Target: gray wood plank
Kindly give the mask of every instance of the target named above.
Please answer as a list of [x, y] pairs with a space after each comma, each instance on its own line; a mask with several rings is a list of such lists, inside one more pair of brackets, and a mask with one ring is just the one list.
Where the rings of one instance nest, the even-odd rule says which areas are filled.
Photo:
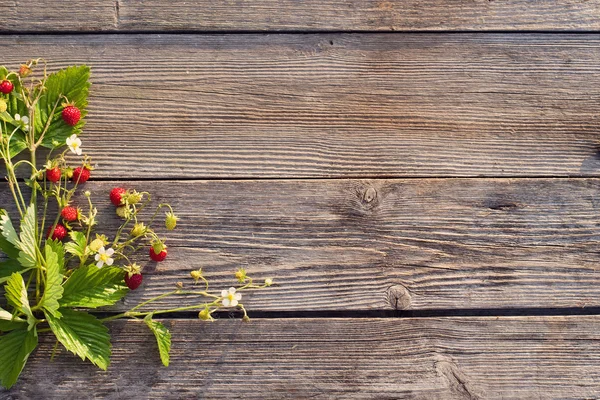
[[[144, 285], [117, 308], [125, 311], [140, 301], [173, 289], [179, 280], [191, 286], [190, 271], [201, 267], [214, 283], [214, 290], [226, 289], [234, 283], [233, 272], [242, 266], [258, 278], [273, 277], [280, 285], [247, 295], [243, 300], [250, 310], [327, 310], [508, 308], [519, 307], [581, 307], [600, 306], [600, 286], [598, 242], [600, 238], [598, 216], [600, 179], [436, 179], [382, 180], [271, 180], [249, 181], [91, 182], [86, 184], [97, 204], [104, 232], [115, 232], [117, 219], [108, 198], [109, 191], [116, 184], [154, 192], [157, 202], [171, 202], [181, 217], [179, 229], [170, 233], [159, 230], [160, 234], [169, 237], [170, 255], [162, 264], [149, 263], [144, 252], [140, 260], [148, 269]], [[193, 299], [176, 298], [156, 303], [161, 307], [198, 303]], [[7, 204], [9, 193], [5, 187], [0, 193], [0, 204]]]
[[0, 32], [102, 31], [270, 31], [275, 30], [298, 31], [338, 31], [342, 30], [363, 31], [416, 31], [527, 30], [574, 31], [599, 29], [600, 2], [596, 0], [579, 1], [575, 0], [546, 0], [533, 2], [525, 0], [493, 1], [479, 1], [459, 0], [450, 2], [441, 0], [302, 0], [264, 0], [248, 2], [236, 0], [172, 0], [167, 2], [158, 0], [94, 0], [61, 2], [54, 0], [21, 0], [17, 1], [5, 1], [0, 7], [5, 17]]
[[41, 338], [42, 346], [31, 358], [19, 383], [10, 391], [0, 392], [1, 399], [83, 399], [100, 398], [113, 399], [136, 398], [176, 399], [185, 398], [315, 398], [434, 399], [570, 399], [597, 398], [600, 394], [600, 350], [597, 344], [600, 339], [599, 316], [574, 317], [515, 317], [395, 319], [258, 319], [246, 324], [236, 320], [220, 320], [211, 324], [196, 320], [166, 320], [173, 334], [172, 360], [169, 368], [161, 367], [153, 337], [142, 322], [118, 322], [109, 324], [113, 334], [113, 351], [112, 364], [107, 372], [103, 372], [62, 350], [54, 362], [48, 361], [54, 344], [46, 335]]
[[83, 62], [92, 64], [94, 81], [84, 147], [103, 168], [97, 172], [102, 177], [143, 178], [286, 177], [563, 176], [600, 176], [599, 140], [600, 88], [592, 83], [600, 80], [600, 35], [421, 34], [391, 35], [324, 34], [320, 35], [169, 35], [3, 36], [3, 62], [14, 67], [27, 58], [43, 56], [53, 61], [53, 68]]

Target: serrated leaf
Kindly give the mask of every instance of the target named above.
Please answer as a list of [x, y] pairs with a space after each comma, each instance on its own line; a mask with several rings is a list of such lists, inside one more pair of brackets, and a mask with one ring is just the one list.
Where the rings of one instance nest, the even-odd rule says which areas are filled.
[[[90, 70], [88, 66], [72, 66], [47, 76], [45, 95], [40, 98], [39, 105], [39, 121], [36, 117], [36, 126], [37, 132], [41, 132], [50, 117], [51, 121], [50, 126], [42, 142], [43, 146], [51, 148], [56, 147], [51, 143], [54, 141], [64, 145], [66, 139], [73, 134], [80, 134], [84, 125], [87, 105], [87, 99], [90, 85], [89, 80]], [[63, 108], [62, 103], [66, 101], [60, 97], [65, 96], [68, 100], [76, 105], [81, 110], [81, 118], [77, 125], [73, 127], [66, 124], [61, 117], [61, 113]], [[52, 111], [57, 101], [59, 104], [53, 115]]]
[[65, 270], [65, 266], [64, 249], [62, 242], [61, 242], [57, 240], [46, 240], [45, 245], [50, 247], [52, 250], [57, 256], [57, 260], [60, 274], [64, 275]]
[[63, 294], [63, 289], [62, 285], [63, 277], [60, 271], [58, 254], [56, 254], [51, 245], [47, 244], [45, 247], [46, 275], [46, 283], [42, 300], [43, 309], [57, 318], [61, 318], [61, 314], [58, 310], [60, 306], [59, 301]]
[[76, 307], [95, 308], [103, 306], [113, 305], [127, 294], [128, 290], [124, 283], [124, 272], [119, 268], [106, 266], [102, 268], [97, 268], [94, 264], [76, 269], [69, 278], [63, 285], [64, 289], [63, 296], [60, 301], [61, 307]]
[[81, 232], [77, 231], [70, 231], [69, 235], [72, 241], [65, 244], [65, 251], [73, 255], [80, 257], [84, 257], [87, 243], [86, 244], [86, 239], [85, 235]]
[[35, 205], [31, 204], [27, 208], [20, 227], [20, 231], [19, 240], [16, 246], [20, 249], [18, 260], [23, 267], [32, 267], [36, 266], [36, 253], [37, 249], [36, 236], [36, 214]]
[[171, 334], [167, 328], [161, 323], [157, 321], [152, 320], [152, 314], [148, 314], [144, 319], [147, 326], [148, 326], [155, 336], [157, 341], [160, 357], [162, 362], [164, 366], [168, 367], [169, 365], [171, 344]]
[[106, 370], [110, 362], [111, 346], [107, 327], [102, 324], [97, 318], [92, 315], [82, 311], [75, 311], [69, 308], [62, 308], [58, 310], [63, 316], [59, 319], [55, 318], [52, 314], [46, 313], [46, 317], [52, 331], [60, 342], [66, 349], [79, 356], [83, 360], [87, 359], [100, 368]]
[[0, 248], [9, 258], [16, 259], [18, 256], [18, 250], [16, 246], [19, 240], [17, 234], [7, 213], [5, 209], [0, 209]]
[[10, 313], [0, 307], [0, 332], [7, 332], [16, 329], [22, 328], [26, 328], [27, 326], [25, 321], [19, 318], [15, 317]]
[[19, 329], [4, 335], [0, 336], [0, 381], [3, 386], [8, 389], [14, 385], [23, 369], [31, 352], [37, 347], [38, 341], [37, 331], [35, 329], [31, 330]]
[[29, 302], [26, 287], [22, 275], [18, 273], [13, 273], [7, 281], [5, 288], [5, 296], [9, 304], [13, 306], [17, 310], [21, 312], [27, 316], [27, 320], [30, 330], [37, 323], [37, 319], [33, 316]]

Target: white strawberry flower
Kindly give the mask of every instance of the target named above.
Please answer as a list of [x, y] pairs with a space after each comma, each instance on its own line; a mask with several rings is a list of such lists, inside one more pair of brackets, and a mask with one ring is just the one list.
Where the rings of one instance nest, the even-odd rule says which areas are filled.
[[114, 249], [110, 248], [109, 249], [105, 249], [105, 247], [101, 247], [95, 256], [95, 260], [97, 261], [97, 264], [96, 264], [98, 268], [102, 268], [104, 264], [111, 266], [115, 260], [111, 257], [114, 253]]
[[66, 143], [69, 148], [71, 152], [77, 155], [81, 155], [82, 151], [81, 147], [82, 143], [80, 139], [79, 139], [75, 133], [68, 138], [66, 139]]
[[221, 293], [221, 297], [223, 297], [222, 304], [226, 307], [233, 307], [237, 306], [239, 301], [242, 297], [242, 293], [236, 293], [236, 289], [233, 287], [231, 287], [227, 290], [223, 290]]
[[26, 116], [20, 116], [19, 114], [15, 114], [14, 119], [16, 121], [21, 122], [22, 127], [24, 131], [28, 131], [29, 129], [29, 118]]

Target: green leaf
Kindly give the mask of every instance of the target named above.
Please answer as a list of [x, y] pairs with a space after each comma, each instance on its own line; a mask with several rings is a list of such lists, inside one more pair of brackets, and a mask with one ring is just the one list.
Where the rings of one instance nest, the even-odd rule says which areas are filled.
[[27, 327], [26, 323], [21, 318], [15, 317], [10, 313], [0, 307], [0, 332], [5, 332], [20, 328], [24, 329]]
[[[46, 82], [46, 93], [40, 98], [39, 105], [39, 121], [36, 117], [36, 132], [41, 133], [49, 118], [51, 119], [50, 126], [42, 142], [43, 146], [51, 148], [56, 147], [51, 143], [54, 141], [58, 142], [61, 146], [65, 144], [65, 139], [74, 134], [80, 134], [85, 123], [84, 117], [87, 113], [87, 100], [90, 84], [89, 82], [90, 70], [88, 66], [72, 66], [49, 75]], [[65, 101], [60, 95], [67, 97], [68, 101], [74, 103], [81, 110], [81, 119], [76, 126], [72, 127], [66, 124], [61, 117], [62, 105]], [[52, 115], [55, 104], [59, 105]]]
[[13, 259], [17, 259], [18, 255], [17, 243], [19, 242], [17, 234], [7, 213], [5, 209], [0, 209], [0, 248], [8, 257]]
[[8, 389], [14, 385], [24, 367], [31, 352], [37, 347], [38, 341], [37, 331], [35, 329], [31, 330], [19, 329], [11, 332], [0, 337], [0, 381], [3, 386]]
[[73, 241], [65, 244], [65, 251], [73, 255], [80, 257], [84, 257], [86, 250], [87, 243], [86, 240], [86, 236], [82, 232], [76, 231], [72, 231], [68, 234]]
[[17, 310], [21, 312], [27, 316], [27, 320], [30, 330], [37, 323], [37, 319], [33, 315], [29, 303], [26, 287], [22, 275], [18, 273], [13, 273], [7, 281], [5, 288], [5, 296], [9, 304], [13, 306]]
[[36, 253], [37, 249], [36, 236], [36, 215], [35, 205], [31, 204], [27, 208], [20, 227], [20, 239], [16, 245], [21, 251], [20, 251], [18, 259], [22, 266], [27, 267], [32, 267], [36, 266]]
[[169, 331], [162, 323], [152, 320], [152, 314], [148, 314], [144, 319], [145, 322], [150, 329], [154, 334], [157, 340], [157, 342], [161, 360], [164, 366], [168, 367], [169, 365], [171, 342], [171, 334]]
[[15, 260], [10, 259], [0, 263], [0, 283], [7, 281], [11, 275], [15, 272], [21, 272], [23, 268], [19, 262]]
[[60, 241], [56, 240], [46, 240], [45, 244], [51, 248], [53, 252], [57, 255], [57, 261], [59, 268], [59, 272], [64, 275], [65, 269], [65, 263], [64, 252], [65, 252], [63, 244]]
[[127, 294], [128, 290], [124, 283], [124, 272], [120, 268], [112, 267], [97, 268], [94, 264], [76, 269], [63, 286], [64, 290], [63, 296], [60, 301], [61, 307], [76, 307], [95, 308], [103, 306], [113, 305]]
[[45, 247], [46, 275], [46, 283], [42, 300], [43, 309], [57, 318], [61, 318], [61, 314], [58, 310], [60, 306], [59, 301], [63, 294], [63, 289], [62, 285], [63, 277], [60, 272], [59, 261], [58, 262], [59, 257], [57, 253], [55, 253], [51, 245], [47, 244]]
[[63, 315], [61, 319], [55, 318], [52, 314], [46, 313], [46, 317], [51, 329], [57, 338], [63, 345], [68, 350], [79, 356], [83, 360], [87, 359], [103, 370], [107, 369], [110, 362], [111, 345], [108, 330], [97, 318], [90, 314], [80, 311], [75, 311], [69, 308], [62, 308], [58, 311]]

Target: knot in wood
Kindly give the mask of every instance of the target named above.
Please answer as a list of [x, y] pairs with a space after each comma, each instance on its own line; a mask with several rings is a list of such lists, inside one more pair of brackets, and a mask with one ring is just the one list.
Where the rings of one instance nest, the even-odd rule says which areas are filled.
[[395, 285], [388, 288], [387, 293], [387, 297], [390, 304], [394, 309], [399, 310], [404, 310], [409, 308], [411, 304], [411, 296], [407, 288], [402, 285]]
[[369, 203], [373, 202], [377, 197], [377, 191], [372, 187], [368, 187], [365, 191], [363, 195], [363, 201], [368, 204]]

